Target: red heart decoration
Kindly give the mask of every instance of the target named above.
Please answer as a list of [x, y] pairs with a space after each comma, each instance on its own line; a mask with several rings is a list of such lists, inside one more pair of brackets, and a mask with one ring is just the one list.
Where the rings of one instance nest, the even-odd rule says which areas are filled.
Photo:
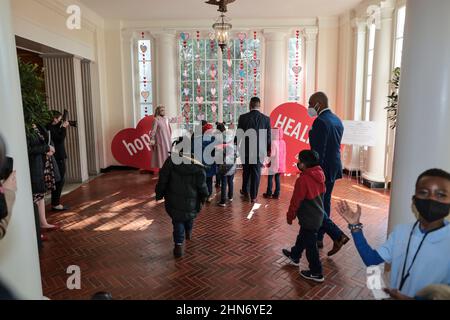
[[296, 166], [297, 160], [297, 156], [299, 152], [306, 149], [310, 149], [309, 140], [309, 131], [311, 130], [314, 119], [310, 117], [307, 112], [307, 108], [297, 103], [285, 103], [274, 109], [270, 116], [272, 128], [281, 128], [284, 134], [283, 139], [286, 144], [286, 173], [294, 174], [299, 172]]
[[116, 134], [112, 142], [111, 148], [113, 156], [120, 164], [140, 169], [151, 170], [151, 164], [152, 152], [150, 148], [150, 134], [153, 128], [154, 116], [146, 116], [137, 125], [136, 129], [132, 128], [125, 129]]

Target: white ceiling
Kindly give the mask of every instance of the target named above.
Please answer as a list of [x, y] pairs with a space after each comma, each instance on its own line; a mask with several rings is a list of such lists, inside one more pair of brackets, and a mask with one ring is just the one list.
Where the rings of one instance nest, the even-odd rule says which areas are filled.
[[[84, 4], [91, 9], [104, 18], [131, 21], [156, 20], [175, 20], [208, 19], [218, 16], [217, 7], [205, 4], [205, 0], [79, 0]], [[286, 18], [314, 18], [320, 16], [329, 16], [341, 14], [359, 4], [363, 0], [238, 0], [228, 6], [228, 16], [233, 19], [267, 19], [271, 18], [275, 19]]]

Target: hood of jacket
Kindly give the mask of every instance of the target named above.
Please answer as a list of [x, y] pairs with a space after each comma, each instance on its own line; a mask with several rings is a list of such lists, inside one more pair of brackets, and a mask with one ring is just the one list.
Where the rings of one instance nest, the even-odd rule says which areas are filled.
[[204, 165], [195, 159], [189, 156], [185, 155], [183, 155], [181, 164], [174, 164], [174, 171], [183, 176], [192, 175], [197, 173], [200, 172], [205, 169]]
[[302, 175], [310, 177], [313, 180], [318, 183], [322, 183], [321, 184], [325, 183], [325, 176], [323, 171], [321, 167], [320, 166], [316, 166], [316, 167], [309, 168], [302, 172]]

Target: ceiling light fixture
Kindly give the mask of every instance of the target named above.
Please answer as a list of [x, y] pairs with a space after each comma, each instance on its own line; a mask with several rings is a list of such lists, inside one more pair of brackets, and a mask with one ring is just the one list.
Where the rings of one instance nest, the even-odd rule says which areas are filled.
[[227, 9], [227, 5], [234, 2], [236, 0], [210, 0], [205, 3], [213, 5], [220, 6], [218, 10], [221, 14], [217, 21], [213, 24], [212, 28], [214, 29], [215, 37], [218, 42], [218, 44], [222, 51], [226, 48], [229, 40], [230, 33], [232, 26], [227, 20], [225, 14], [228, 10]]

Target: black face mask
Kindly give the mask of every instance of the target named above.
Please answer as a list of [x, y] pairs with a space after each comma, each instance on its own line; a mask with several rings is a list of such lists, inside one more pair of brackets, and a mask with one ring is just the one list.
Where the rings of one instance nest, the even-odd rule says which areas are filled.
[[450, 214], [450, 204], [445, 204], [437, 201], [425, 199], [420, 199], [416, 197], [412, 197], [416, 208], [421, 217], [423, 217], [427, 222], [431, 223], [439, 220], [444, 218]]

